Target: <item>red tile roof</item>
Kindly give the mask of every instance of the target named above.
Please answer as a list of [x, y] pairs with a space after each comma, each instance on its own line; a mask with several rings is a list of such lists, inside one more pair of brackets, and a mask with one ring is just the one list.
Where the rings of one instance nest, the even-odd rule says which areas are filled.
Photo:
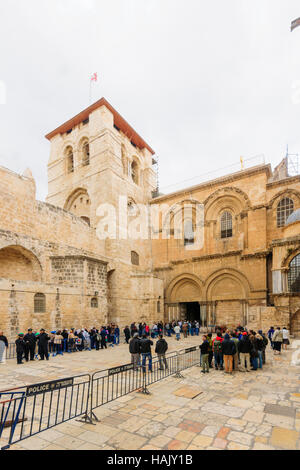
[[54, 130], [45, 136], [50, 141], [54, 136], [58, 134], [62, 134], [73, 128], [79, 124], [87, 119], [92, 112], [102, 106], [104, 106], [109, 109], [112, 113], [114, 117], [114, 125], [120, 129], [139, 149], [147, 148], [153, 156], [155, 152], [142, 138], [127, 122], [110, 104], [105, 98], [102, 98], [96, 102]]

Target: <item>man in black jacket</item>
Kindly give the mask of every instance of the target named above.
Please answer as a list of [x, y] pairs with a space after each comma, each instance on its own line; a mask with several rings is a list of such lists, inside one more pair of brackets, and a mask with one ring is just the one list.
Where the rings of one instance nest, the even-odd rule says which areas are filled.
[[134, 333], [133, 338], [130, 340], [129, 345], [129, 351], [131, 354], [131, 363], [133, 364], [134, 370], [137, 370], [139, 365], [140, 365], [140, 340], [138, 336], [138, 333]]
[[45, 356], [47, 361], [49, 360], [48, 344], [50, 339], [50, 338], [43, 328], [42, 330], [41, 328], [38, 338], [38, 349], [40, 357], [40, 360], [44, 360]]
[[25, 349], [24, 334], [22, 333], [21, 332], [18, 336], [17, 340], [15, 342], [16, 346], [17, 360], [17, 364], [23, 364], [22, 360]]
[[225, 372], [226, 373], [232, 374], [233, 366], [233, 356], [235, 355], [236, 351], [236, 347], [234, 341], [231, 339], [229, 334], [225, 334], [224, 340], [222, 343], [222, 351], [224, 360]]
[[36, 336], [33, 334], [32, 329], [28, 329], [28, 333], [24, 336], [25, 348], [25, 359], [27, 363], [29, 360], [29, 353], [30, 355], [30, 361], [34, 361], [35, 350], [36, 346]]
[[242, 335], [242, 339], [239, 341], [238, 346], [240, 357], [241, 371], [246, 372], [244, 371], [250, 372], [250, 355], [252, 347], [251, 343], [248, 336], [247, 332], [243, 332]]
[[164, 339], [162, 334], [159, 334], [159, 339], [156, 344], [155, 352], [158, 356], [159, 362], [159, 370], [164, 370], [163, 364], [164, 362], [165, 368], [166, 369], [168, 369], [168, 366], [165, 354], [168, 349], [168, 344], [165, 339]]
[[144, 335], [140, 341], [140, 351], [142, 355], [142, 366], [144, 374], [146, 371], [146, 360], [148, 357], [149, 363], [149, 372], [152, 372], [152, 360], [151, 345], [153, 345], [153, 341], [149, 339], [148, 339], [146, 334], [142, 334]]

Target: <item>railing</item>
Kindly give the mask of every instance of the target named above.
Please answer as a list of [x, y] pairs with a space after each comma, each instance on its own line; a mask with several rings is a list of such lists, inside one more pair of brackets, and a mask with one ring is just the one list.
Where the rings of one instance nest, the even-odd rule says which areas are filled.
[[81, 375], [9, 390], [0, 393], [0, 448], [5, 449], [11, 445], [75, 418], [83, 416], [82, 421], [92, 423], [99, 420], [95, 414], [94, 410], [125, 395], [137, 391], [148, 394], [148, 386], [170, 376], [180, 377], [183, 370], [199, 364], [200, 360], [199, 345], [153, 358], [151, 366], [144, 361], [140, 365], [127, 364], [89, 374]]

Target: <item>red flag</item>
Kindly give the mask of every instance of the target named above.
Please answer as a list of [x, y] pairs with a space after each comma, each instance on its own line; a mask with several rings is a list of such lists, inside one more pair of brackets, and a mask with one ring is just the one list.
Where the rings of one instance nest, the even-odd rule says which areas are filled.
[[94, 73], [91, 78], [91, 81], [95, 81], [95, 83], [98, 79], [98, 77], [97, 73]]
[[300, 18], [299, 18], [295, 20], [291, 23], [291, 32], [296, 28], [299, 26], [300, 26]]

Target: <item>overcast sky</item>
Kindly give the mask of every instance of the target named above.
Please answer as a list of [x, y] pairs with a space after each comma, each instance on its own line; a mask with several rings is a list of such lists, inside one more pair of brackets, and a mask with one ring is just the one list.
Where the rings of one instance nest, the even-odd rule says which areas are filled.
[[300, 4], [298, 0], [98, 0], [0, 0], [0, 80], [7, 88], [6, 104], [0, 104], [0, 164], [21, 174], [29, 166], [37, 182], [37, 197], [43, 200], [47, 194], [47, 164], [50, 146], [44, 135], [89, 105], [89, 77], [97, 71], [100, 79], [93, 91], [93, 102], [103, 95], [155, 150], [160, 160], [160, 185], [164, 193], [178, 188], [172, 184], [186, 180], [185, 187], [203, 179], [202, 175], [232, 165], [231, 169], [238, 169], [240, 157], [249, 158], [264, 154], [266, 161], [276, 165], [285, 155], [287, 142], [292, 153], [300, 152], [300, 27], [290, 34], [290, 22], [300, 16]]

